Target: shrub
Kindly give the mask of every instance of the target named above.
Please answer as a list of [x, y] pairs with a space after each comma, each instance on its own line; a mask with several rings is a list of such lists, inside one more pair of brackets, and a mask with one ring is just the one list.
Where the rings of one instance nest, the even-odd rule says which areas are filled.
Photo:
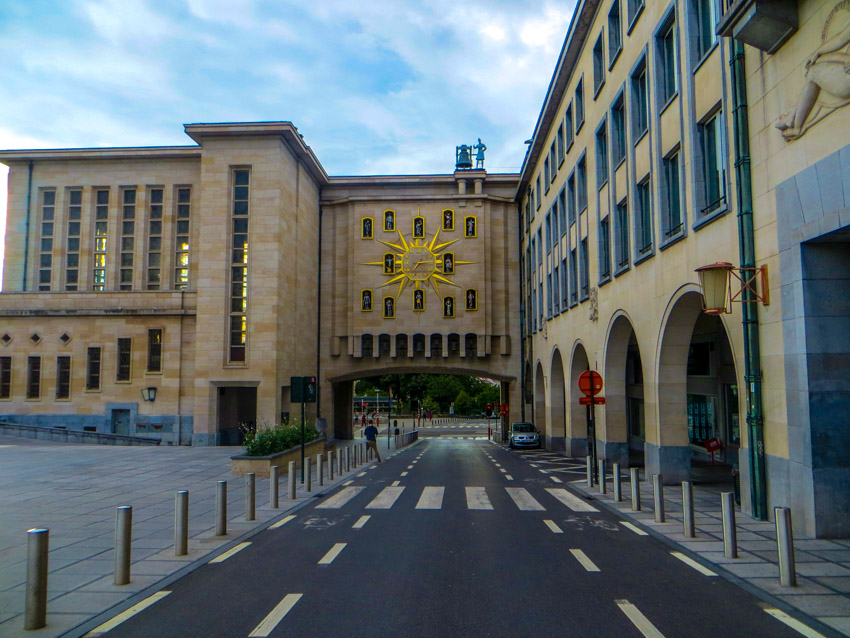
[[[273, 427], [249, 428], [243, 428], [244, 437], [242, 445], [246, 456], [266, 456], [293, 448], [301, 444], [301, 427], [299, 423], [284, 425], [278, 425]], [[305, 423], [304, 444], [318, 439], [318, 433], [312, 423]]]

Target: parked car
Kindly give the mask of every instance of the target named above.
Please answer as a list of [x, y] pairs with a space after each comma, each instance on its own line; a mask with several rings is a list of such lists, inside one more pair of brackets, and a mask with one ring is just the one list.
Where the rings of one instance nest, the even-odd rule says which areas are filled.
[[540, 448], [540, 436], [534, 424], [529, 422], [516, 422], [511, 425], [509, 437], [509, 447], [513, 449], [522, 447]]

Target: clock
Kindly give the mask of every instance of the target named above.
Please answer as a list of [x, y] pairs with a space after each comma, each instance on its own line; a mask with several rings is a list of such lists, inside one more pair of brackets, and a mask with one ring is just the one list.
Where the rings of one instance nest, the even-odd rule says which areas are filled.
[[410, 246], [406, 252], [402, 255], [402, 272], [413, 282], [427, 281], [437, 270], [437, 257], [425, 246]]

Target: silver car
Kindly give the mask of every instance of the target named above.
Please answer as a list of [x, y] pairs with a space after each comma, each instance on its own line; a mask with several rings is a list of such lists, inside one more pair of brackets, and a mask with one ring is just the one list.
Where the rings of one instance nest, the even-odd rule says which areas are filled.
[[509, 448], [540, 448], [540, 436], [534, 424], [527, 422], [518, 422], [512, 424], [510, 433], [509, 444]]

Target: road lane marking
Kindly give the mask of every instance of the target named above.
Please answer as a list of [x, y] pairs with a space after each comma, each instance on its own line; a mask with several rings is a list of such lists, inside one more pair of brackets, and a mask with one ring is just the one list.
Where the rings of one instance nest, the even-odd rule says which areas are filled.
[[410, 470], [413, 469], [414, 466], [411, 464], [412, 465], [408, 465], [406, 469]]
[[524, 488], [504, 488], [521, 511], [545, 511], [545, 508]]
[[348, 543], [336, 543], [318, 563], [320, 565], [330, 565], [346, 546]]
[[552, 520], [547, 519], [543, 521], [546, 525], [553, 533], [560, 534], [564, 533], [562, 529]]
[[360, 517], [356, 523], [351, 527], [354, 529], [362, 529], [363, 527], [368, 521], [371, 517], [372, 516], [366, 515]]
[[366, 509], [390, 509], [394, 504], [405, 488], [400, 486], [398, 487], [394, 487], [390, 486], [383, 489], [366, 507]]
[[628, 600], [623, 599], [615, 601], [620, 609], [643, 635], [646, 638], [664, 638], [663, 634], [638, 610], [636, 606], [631, 603]]
[[392, 484], [393, 487], [398, 487], [400, 485], [400, 481], [396, 480], [398, 481], [394, 481]]
[[495, 463], [495, 466], [498, 467], [502, 467], [501, 464], [497, 463]]
[[536, 464], [530, 464], [530, 467], [534, 468], [538, 468], [539, 466]]
[[563, 481], [559, 478], [556, 476], [550, 476], [550, 479], [555, 482], [558, 483], [563, 483]]
[[404, 477], [408, 475], [408, 472], [406, 471], [400, 474], [401, 477]]
[[171, 591], [162, 590], [141, 601], [85, 634], [85, 638], [94, 638], [102, 635], [110, 631], [128, 619], [165, 597], [169, 595]]
[[281, 527], [295, 518], [296, 518], [296, 515], [289, 515], [284, 518], [270, 526], [269, 530], [270, 529], [276, 529]]
[[357, 474], [357, 477], [362, 477], [366, 475], [366, 471], [364, 471]]
[[599, 512], [596, 508], [577, 497], [563, 488], [546, 488], [546, 491], [570, 509], [579, 512]]
[[220, 563], [226, 560], [234, 555], [239, 552], [243, 550], [251, 544], [250, 542], [242, 542], [237, 545], [229, 550], [218, 556], [209, 561], [210, 564]]
[[679, 552], [674, 551], [670, 554], [697, 571], [707, 576], [716, 577], [716, 573], [700, 564], [689, 557]]
[[343, 483], [343, 486], [348, 486], [352, 484], [353, 482], [353, 480], [348, 480]]
[[473, 510], [494, 510], [487, 495], [484, 487], [466, 487], [465, 489], [468, 509]]
[[505, 474], [505, 478], [510, 481], [514, 480], [512, 476], [510, 475]]
[[501, 473], [505, 474], [507, 473], [505, 469], [504, 468], [500, 468], [500, 472], [503, 472]]
[[599, 572], [601, 571], [593, 562], [582, 550], [578, 549], [570, 549], [570, 552], [584, 568], [587, 572]]
[[648, 533], [629, 522], [624, 521], [620, 521], [621, 524], [636, 534], [640, 536], [648, 536]]
[[301, 598], [302, 594], [290, 594], [286, 595], [249, 635], [249, 638], [266, 638], [275, 629], [280, 622]]
[[365, 489], [363, 486], [354, 486], [352, 487], [347, 487], [342, 490], [322, 503], [316, 506], [316, 509], [339, 509]]
[[767, 608], [763, 611], [776, 618], [799, 633], [807, 638], [825, 638], [822, 634], [813, 629], [782, 611], [774, 608]]
[[438, 510], [442, 508], [445, 487], [426, 486], [423, 490], [415, 509], [425, 509]]

